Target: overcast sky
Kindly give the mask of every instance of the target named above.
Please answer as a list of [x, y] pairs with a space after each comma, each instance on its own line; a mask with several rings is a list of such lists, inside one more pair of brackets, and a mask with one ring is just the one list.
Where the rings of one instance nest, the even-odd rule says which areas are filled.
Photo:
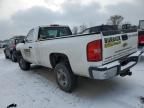
[[71, 27], [74, 26], [78, 26], [82, 24], [85, 24], [89, 26], [93, 26], [101, 24], [105, 24], [111, 15], [115, 15], [116, 14], [121, 15], [125, 18], [124, 22], [130, 22], [130, 23], [138, 25], [138, 23], [140, 19], [144, 19], [144, 0], [0, 0], [0, 40], [6, 39], [11, 37], [14, 35], [26, 35], [30, 28], [40, 25], [59, 24], [70, 25]]

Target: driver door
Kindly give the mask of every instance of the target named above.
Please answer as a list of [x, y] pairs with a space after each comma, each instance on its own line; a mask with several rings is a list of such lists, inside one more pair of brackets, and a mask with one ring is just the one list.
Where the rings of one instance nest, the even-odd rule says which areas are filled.
[[25, 44], [23, 50], [23, 56], [25, 60], [31, 63], [35, 63], [36, 61], [36, 57], [35, 56], [36, 52], [36, 48], [34, 40], [34, 29], [31, 29], [28, 34], [25, 40]]

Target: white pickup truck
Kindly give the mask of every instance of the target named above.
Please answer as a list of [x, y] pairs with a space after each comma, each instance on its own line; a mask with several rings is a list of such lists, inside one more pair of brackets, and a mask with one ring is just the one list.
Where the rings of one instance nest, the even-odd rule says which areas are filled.
[[104, 26], [100, 26], [90, 28], [86, 30], [81, 34], [77, 35], [72, 35], [72, 34], [68, 26], [51, 25], [49, 26], [42, 26], [36, 27], [30, 30], [24, 42], [17, 45], [17, 52], [19, 65], [22, 70], [26, 70], [30, 69], [30, 64], [34, 64], [43, 66], [53, 68], [56, 75], [56, 80], [58, 84], [61, 89], [67, 92], [72, 92], [76, 85], [77, 81], [77, 76], [82, 76], [87, 77], [93, 79], [97, 79], [102, 80], [111, 78], [119, 75], [122, 76], [131, 75], [132, 73], [130, 70], [133, 66], [137, 64], [139, 57], [143, 51], [139, 52], [137, 51], [138, 39], [138, 33], [134, 31], [122, 33], [122, 32], [113, 29], [109, 26], [105, 26], [105, 28], [107, 29], [99, 29], [104, 28]]

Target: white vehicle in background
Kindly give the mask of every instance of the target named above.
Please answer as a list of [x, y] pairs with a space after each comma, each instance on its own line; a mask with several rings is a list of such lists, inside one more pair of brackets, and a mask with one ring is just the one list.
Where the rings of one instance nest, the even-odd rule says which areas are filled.
[[16, 48], [17, 52], [19, 65], [22, 70], [26, 70], [30, 69], [30, 64], [34, 64], [43, 66], [53, 68], [56, 75], [56, 79], [58, 84], [61, 89], [67, 92], [71, 92], [75, 88], [77, 81], [77, 76], [82, 76], [87, 77], [93, 79], [98, 79], [100, 80], [109, 79], [119, 75], [122, 76], [131, 75], [132, 73], [130, 70], [133, 66], [137, 64], [139, 57], [143, 51], [137, 51], [138, 37], [138, 33], [135, 31], [131, 31], [126, 33], [122, 33], [111, 26], [103, 26], [105, 25], [90, 28], [85, 30], [82, 34], [76, 35], [72, 35], [72, 34], [68, 26], [50, 25], [52, 26], [42, 26], [36, 27], [30, 30], [25, 40], [25, 42], [18, 44]]

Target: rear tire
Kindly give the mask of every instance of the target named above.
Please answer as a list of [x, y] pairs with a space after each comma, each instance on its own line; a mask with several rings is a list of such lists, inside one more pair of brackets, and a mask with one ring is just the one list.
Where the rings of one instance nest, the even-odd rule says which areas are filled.
[[30, 69], [30, 63], [29, 63], [22, 58], [24, 57], [19, 57], [19, 58], [18, 62], [21, 69], [25, 71]]
[[11, 59], [13, 62], [17, 62], [17, 59], [15, 55], [15, 53], [14, 51], [11, 55]]
[[54, 70], [54, 71], [56, 75], [56, 81], [60, 88], [61, 89], [66, 92], [70, 93], [71, 92], [76, 88], [77, 82], [77, 78], [73, 73], [69, 65], [63, 62], [61, 62], [57, 64]]

